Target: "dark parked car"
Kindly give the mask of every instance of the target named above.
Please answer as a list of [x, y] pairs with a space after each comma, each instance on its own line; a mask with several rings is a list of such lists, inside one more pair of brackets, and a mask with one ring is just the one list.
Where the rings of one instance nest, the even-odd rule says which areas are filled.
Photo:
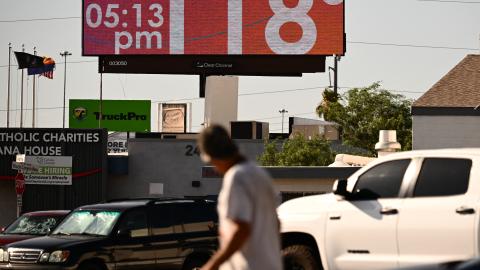
[[0, 246], [23, 240], [46, 235], [58, 225], [70, 211], [62, 210], [54, 210], [50, 211], [40, 211], [25, 213], [7, 227], [1, 229], [0, 238]]
[[83, 270], [128, 269], [192, 269], [202, 266], [218, 247], [216, 205], [214, 201], [181, 199], [142, 199], [140, 200], [127, 200], [84, 206], [75, 210], [49, 235], [41, 238], [31, 239], [7, 245], [3, 258], [4, 263], [0, 262], [0, 269], [78, 269]]

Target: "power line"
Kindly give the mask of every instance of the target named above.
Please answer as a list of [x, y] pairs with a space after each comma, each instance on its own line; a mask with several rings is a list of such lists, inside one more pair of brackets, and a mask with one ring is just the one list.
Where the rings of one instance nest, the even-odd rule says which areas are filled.
[[[91, 61], [93, 60], [82, 60], [84, 61], [78, 60], [80, 61], [74, 61], [70, 62], [69, 60], [68, 64], [72, 64], [89, 63], [98, 63], [98, 61], [97, 60]], [[54, 64], [58, 65], [62, 65], [66, 63], [62, 62], [57, 62]], [[0, 65], [0, 68], [4, 68], [8, 67], [8, 65]], [[14, 65], [11, 66], [14, 67]]]
[[0, 19], [0, 23], [8, 23], [21, 22], [25, 22], [44, 21], [48, 21], [61, 20], [80, 19], [81, 17], [76, 16], [74, 17], [60, 17], [42, 18], [23, 19], [1, 20]]
[[441, 46], [425, 45], [408, 44], [390, 43], [371, 42], [357, 41], [347, 41], [347, 43], [354, 44], [372, 45], [381, 46], [387, 46], [402, 47], [421, 48], [438, 49], [459, 50], [478, 51], [478, 48], [458, 47]]
[[[288, 89], [272, 91], [266, 91], [262, 92], [252, 93], [239, 94], [239, 96], [248, 96], [257, 95], [270, 94], [290, 92], [301, 91], [307, 91], [316, 89], [327, 88], [323, 86], [317, 87], [300, 88], [294, 89]], [[203, 98], [185, 98], [181, 99], [177, 99], [167, 100], [159, 101], [161, 100], [153, 101], [151, 103], [165, 103], [172, 102], [189, 101], [200, 100]], [[422, 94], [425, 92], [415, 91], [409, 91], [391, 90], [387, 90], [390, 92], [405, 93], [409, 93]], [[64, 108], [62, 107], [44, 107], [42, 108], [37, 108], [37, 110], [42, 110], [55, 109]], [[341, 89], [348, 89], [359, 88], [361, 87], [338, 87]], [[276, 117], [257, 119], [258, 120], [264, 120], [269, 119], [280, 118], [281, 116]], [[12, 109], [9, 111], [20, 111], [20, 109]], [[0, 109], [0, 112], [8, 111], [4, 109]], [[32, 110], [30, 109], [24, 109], [27, 110]], [[308, 113], [302, 113], [305, 114], [310, 114]]]
[[448, 3], [453, 3], [470, 4], [480, 4], [480, 2], [474, 1], [467, 1], [451, 0], [418, 0], [416, 1], [425, 2], [431, 2]]

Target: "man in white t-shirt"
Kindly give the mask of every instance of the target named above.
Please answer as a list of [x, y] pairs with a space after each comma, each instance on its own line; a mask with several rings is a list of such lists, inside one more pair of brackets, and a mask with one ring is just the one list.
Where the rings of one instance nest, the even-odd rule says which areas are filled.
[[272, 180], [265, 171], [243, 157], [239, 152], [237, 147], [224, 128], [215, 124], [203, 130], [198, 141], [202, 160], [213, 165], [219, 173], [224, 175], [223, 183], [218, 200], [219, 228], [220, 248], [201, 270], [282, 270], [280, 247], [279, 222], [276, 214], [277, 198], [273, 187]]

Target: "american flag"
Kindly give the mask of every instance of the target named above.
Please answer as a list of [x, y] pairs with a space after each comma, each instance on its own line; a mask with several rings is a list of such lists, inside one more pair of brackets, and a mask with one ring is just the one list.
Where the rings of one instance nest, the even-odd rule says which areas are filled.
[[52, 58], [48, 57], [45, 57], [43, 62], [44, 64], [44, 69], [45, 71], [39, 75], [46, 77], [50, 79], [53, 79], [53, 72], [55, 68], [55, 62]]
[[55, 68], [55, 62], [52, 58], [48, 57], [44, 57], [43, 60], [43, 65], [40, 67], [36, 67], [28, 68], [28, 75], [33, 75], [40, 74], [40, 76], [43, 76], [50, 79], [53, 79], [53, 72]]
[[50, 79], [53, 79], [53, 70], [49, 70], [51, 71], [47, 71], [40, 74], [40, 76], [42, 76], [46, 77]]

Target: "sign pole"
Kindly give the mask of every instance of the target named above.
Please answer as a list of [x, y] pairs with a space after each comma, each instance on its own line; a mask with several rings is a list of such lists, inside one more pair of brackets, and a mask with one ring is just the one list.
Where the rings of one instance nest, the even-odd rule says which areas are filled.
[[21, 215], [23, 204], [23, 194], [25, 190], [25, 178], [23, 174], [24, 173], [18, 172], [15, 178], [15, 189], [17, 197], [17, 218]]
[[8, 71], [8, 77], [7, 82], [8, 80], [7, 95], [7, 128], [11, 127], [10, 126], [10, 90], [11, 84], [10, 80], [11, 74], [11, 54], [12, 48], [11, 43], [7, 44], [9, 45]]

